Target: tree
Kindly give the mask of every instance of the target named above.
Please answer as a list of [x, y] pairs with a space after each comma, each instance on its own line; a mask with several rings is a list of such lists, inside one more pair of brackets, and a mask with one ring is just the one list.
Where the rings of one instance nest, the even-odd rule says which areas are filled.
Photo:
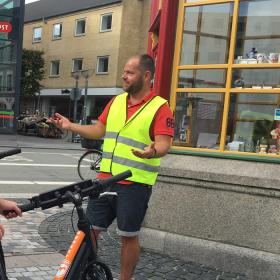
[[22, 67], [21, 88], [21, 92], [22, 96], [35, 96], [35, 94], [40, 92], [41, 86], [40, 82], [44, 77], [44, 62], [43, 53], [42, 51], [32, 50], [23, 49], [22, 56]]

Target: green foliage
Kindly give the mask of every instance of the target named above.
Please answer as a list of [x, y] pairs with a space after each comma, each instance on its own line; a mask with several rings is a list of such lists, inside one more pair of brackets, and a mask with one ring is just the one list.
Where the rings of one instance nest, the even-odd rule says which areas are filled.
[[22, 56], [22, 68], [21, 87], [21, 91], [22, 95], [27, 96], [35, 96], [35, 93], [39, 92], [39, 91], [42, 87], [40, 83], [40, 82], [44, 77], [44, 62], [43, 53], [42, 51], [32, 50], [23, 49]]

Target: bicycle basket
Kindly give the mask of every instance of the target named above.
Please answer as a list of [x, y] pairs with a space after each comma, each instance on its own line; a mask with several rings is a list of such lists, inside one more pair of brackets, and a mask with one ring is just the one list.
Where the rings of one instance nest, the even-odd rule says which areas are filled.
[[81, 143], [82, 148], [89, 149], [95, 149], [100, 150], [103, 143], [103, 139], [101, 139], [95, 140], [82, 138]]

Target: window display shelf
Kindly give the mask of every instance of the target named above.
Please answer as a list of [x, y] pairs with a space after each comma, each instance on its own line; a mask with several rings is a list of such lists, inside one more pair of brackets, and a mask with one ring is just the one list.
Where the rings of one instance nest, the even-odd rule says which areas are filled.
[[280, 63], [258, 63], [254, 64], [234, 64], [233, 63], [232, 68], [280, 68]]
[[264, 89], [245, 88], [232, 88], [231, 91], [233, 93], [280, 93], [280, 88]]

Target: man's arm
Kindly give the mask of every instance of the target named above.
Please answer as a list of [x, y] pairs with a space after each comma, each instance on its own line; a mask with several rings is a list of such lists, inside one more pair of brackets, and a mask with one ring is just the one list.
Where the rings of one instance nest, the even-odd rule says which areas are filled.
[[74, 123], [70, 122], [69, 119], [63, 116], [58, 113], [55, 113], [55, 115], [53, 118], [49, 118], [48, 122], [51, 122], [61, 129], [66, 129], [71, 131], [76, 134], [80, 134], [83, 137], [89, 139], [97, 139], [102, 138], [105, 134], [106, 127], [105, 126], [101, 121], [97, 121], [97, 123], [93, 125], [81, 125]]

